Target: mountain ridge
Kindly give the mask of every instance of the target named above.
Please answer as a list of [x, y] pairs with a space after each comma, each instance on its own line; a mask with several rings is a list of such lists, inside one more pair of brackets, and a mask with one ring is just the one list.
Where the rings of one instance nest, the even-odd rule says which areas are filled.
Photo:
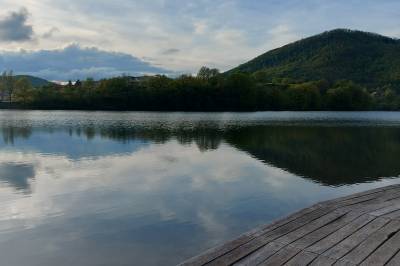
[[26, 78], [30, 82], [33, 87], [40, 87], [52, 84], [53, 83], [45, 79], [38, 77], [30, 75], [16, 75], [14, 76], [17, 80], [18, 79]]
[[227, 74], [238, 72], [244, 72], [254, 74], [267, 81], [271, 81], [275, 79], [288, 79], [297, 82], [301, 82], [319, 80], [336, 81], [346, 79], [368, 87], [374, 87], [388, 84], [400, 86], [400, 40], [381, 35], [375, 33], [346, 29], [334, 29], [336, 30], [326, 31], [320, 34], [299, 40], [269, 51], [227, 72]]

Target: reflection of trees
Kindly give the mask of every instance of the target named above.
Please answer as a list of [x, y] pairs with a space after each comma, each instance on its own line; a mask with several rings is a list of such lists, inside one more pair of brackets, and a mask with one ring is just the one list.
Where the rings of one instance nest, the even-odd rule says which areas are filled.
[[206, 152], [205, 151], [218, 149], [221, 142], [222, 136], [220, 132], [212, 128], [197, 127], [186, 129], [188, 128], [179, 127], [172, 129], [167, 129], [162, 127], [144, 128], [124, 127], [115, 126], [111, 127], [103, 127], [97, 130], [93, 127], [85, 127], [82, 129], [76, 129], [77, 133], [83, 132], [88, 139], [92, 139], [95, 135], [99, 135], [101, 137], [123, 142], [124, 143], [135, 140], [149, 141], [157, 143], [164, 143], [175, 138], [181, 145], [189, 145], [195, 142], [200, 151]]
[[[329, 185], [336, 185], [360, 183], [375, 180], [381, 177], [399, 176], [400, 172], [400, 164], [398, 160], [400, 156], [400, 129], [395, 127], [341, 127], [313, 126], [249, 126], [221, 131], [214, 125], [201, 125], [188, 128], [184, 127], [167, 128], [163, 127], [113, 127], [101, 128], [98, 133], [101, 137], [126, 142], [133, 140], [140, 140], [163, 143], [175, 138], [182, 146], [195, 143], [201, 151], [213, 150], [218, 148], [223, 139], [233, 146], [250, 154], [260, 160], [303, 177]], [[89, 130], [82, 128], [78, 132], [91, 132], [87, 137], [91, 139], [94, 129]]]
[[399, 176], [400, 172], [400, 164], [398, 158], [400, 158], [400, 129], [387, 127], [323, 127], [289, 126], [259, 126], [245, 128], [230, 132], [226, 136], [227, 142], [265, 162], [304, 177], [329, 185], [336, 185], [360, 183], [375, 180], [381, 177]]
[[32, 131], [31, 127], [27, 126], [1, 126], [1, 131], [3, 138], [4, 143], [9, 144], [14, 144], [15, 139], [18, 138], [22, 138], [27, 139], [31, 136], [32, 132]]
[[[400, 156], [400, 128], [394, 127], [350, 127], [306, 126], [302, 125], [292, 126], [267, 125], [261, 126], [247, 126], [235, 128], [226, 128], [221, 130], [219, 126], [214, 124], [202, 124], [178, 125], [171, 127], [160, 124], [127, 126], [115, 124], [107, 125], [82, 124], [62, 128], [38, 128], [37, 131], [44, 131], [49, 133], [64, 130], [70, 135], [84, 136], [89, 140], [97, 137], [113, 140], [124, 143], [135, 141], [162, 143], [172, 140], [176, 140], [183, 145], [196, 144], [201, 152], [218, 149], [222, 141], [250, 154], [260, 160], [303, 177], [329, 185], [352, 184], [376, 180], [381, 177], [399, 176], [400, 172], [400, 164], [398, 160]], [[3, 138], [6, 143], [13, 143], [16, 137], [29, 138], [33, 130], [29, 127], [9, 127], [2, 127]]]

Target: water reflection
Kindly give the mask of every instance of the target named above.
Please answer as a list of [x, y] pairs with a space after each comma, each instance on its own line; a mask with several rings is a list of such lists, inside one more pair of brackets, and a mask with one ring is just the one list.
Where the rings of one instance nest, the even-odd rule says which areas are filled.
[[396, 161], [400, 154], [400, 116], [389, 115], [391, 121], [385, 122], [386, 114], [367, 114], [365, 118], [357, 112], [343, 121], [343, 115], [335, 120], [329, 113], [325, 123], [320, 121], [321, 114], [309, 113], [291, 120], [281, 114], [259, 114], [203, 114], [143, 113], [36, 112], [0, 112], [0, 124], [3, 140], [0, 147], [0, 265], [173, 265], [205, 249], [238, 235], [243, 232], [318, 201], [397, 182], [400, 168]]
[[30, 193], [30, 184], [31, 180], [35, 178], [35, 170], [33, 165], [18, 163], [11, 162], [9, 163], [0, 163], [0, 182], [4, 182], [5, 184], [10, 186], [14, 188], [18, 191], [22, 191], [24, 193]]
[[[73, 127], [59, 128], [34, 129], [30, 126], [9, 126], [3, 129], [2, 133], [4, 141], [3, 146], [11, 145], [24, 149], [30, 148], [41, 153], [62, 154], [74, 159], [78, 159], [90, 156], [103, 156], [109, 154], [133, 152], [152, 143], [163, 144], [176, 139], [182, 146], [195, 144], [201, 152], [218, 149], [221, 143], [226, 143], [265, 163], [326, 185], [340, 185], [353, 184], [373, 181], [383, 177], [397, 177], [400, 173], [400, 165], [397, 160], [400, 156], [400, 127], [368, 125], [361, 126], [333, 124], [317, 125], [276, 125], [272, 124], [227, 128], [221, 129], [217, 124], [193, 125], [189, 128], [182, 126], [170, 129], [156, 123], [148, 127], [116, 125], [100, 126], [79, 124]], [[19, 142], [19, 138], [26, 140]]]
[[239, 149], [247, 152], [258, 159], [302, 177], [308, 178], [326, 185], [342, 185], [369, 182], [385, 177], [398, 176], [400, 172], [400, 165], [398, 159], [400, 155], [400, 129], [396, 127], [379, 127], [307, 126], [257, 126], [243, 128], [237, 131], [229, 132], [226, 137], [228, 142]]
[[25, 126], [11, 125], [9, 126], [2, 126], [1, 129], [1, 133], [5, 144], [13, 144], [15, 139], [18, 138], [22, 138], [27, 139], [31, 136], [32, 130], [30, 126]]

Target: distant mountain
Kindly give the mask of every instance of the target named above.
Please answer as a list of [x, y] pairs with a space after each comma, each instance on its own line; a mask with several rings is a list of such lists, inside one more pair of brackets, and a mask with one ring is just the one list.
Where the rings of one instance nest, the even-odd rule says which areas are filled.
[[52, 84], [52, 82], [50, 82], [44, 79], [28, 75], [16, 75], [15, 78], [18, 79], [23, 78], [27, 78], [29, 80], [33, 87], [41, 87], [47, 85]]
[[228, 72], [231, 73], [236, 71], [254, 73], [267, 80], [286, 79], [297, 81], [321, 80], [334, 81], [345, 79], [370, 87], [389, 84], [394, 85], [400, 85], [400, 40], [387, 37], [372, 33], [342, 29], [337, 29], [298, 41], [268, 52]]

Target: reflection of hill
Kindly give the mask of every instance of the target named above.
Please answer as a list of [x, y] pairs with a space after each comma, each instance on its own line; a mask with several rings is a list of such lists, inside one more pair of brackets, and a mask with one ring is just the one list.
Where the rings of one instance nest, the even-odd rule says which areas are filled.
[[7, 183], [10, 186], [14, 188], [19, 191], [26, 193], [30, 192], [30, 188], [29, 179], [35, 178], [35, 170], [33, 165], [26, 164], [10, 163], [0, 163], [0, 181]]
[[243, 128], [230, 132], [226, 136], [227, 142], [259, 159], [277, 167], [284, 169], [293, 173], [327, 185], [338, 185], [359, 183], [372, 181], [382, 177], [398, 176], [400, 172], [400, 129], [396, 128], [356, 127], [323, 127], [289, 126], [259, 126]]
[[13, 144], [17, 149], [38, 151], [42, 153], [63, 154], [74, 159], [90, 156], [101, 156], [136, 151], [152, 143], [164, 143], [171, 140], [177, 140], [181, 145], [196, 144], [201, 151], [218, 149], [220, 143], [224, 141], [260, 160], [298, 175], [324, 184], [331, 185], [351, 184], [372, 181], [382, 177], [398, 176], [400, 172], [400, 164], [398, 160], [400, 156], [400, 128], [394, 127], [353, 126], [272, 125], [246, 126], [222, 129], [218, 125], [210, 124], [203, 124], [187, 126], [165, 127], [158, 123], [148, 126], [137, 126], [105, 125], [99, 126], [84, 124], [58, 128], [3, 127], [2, 133], [5, 145]]

